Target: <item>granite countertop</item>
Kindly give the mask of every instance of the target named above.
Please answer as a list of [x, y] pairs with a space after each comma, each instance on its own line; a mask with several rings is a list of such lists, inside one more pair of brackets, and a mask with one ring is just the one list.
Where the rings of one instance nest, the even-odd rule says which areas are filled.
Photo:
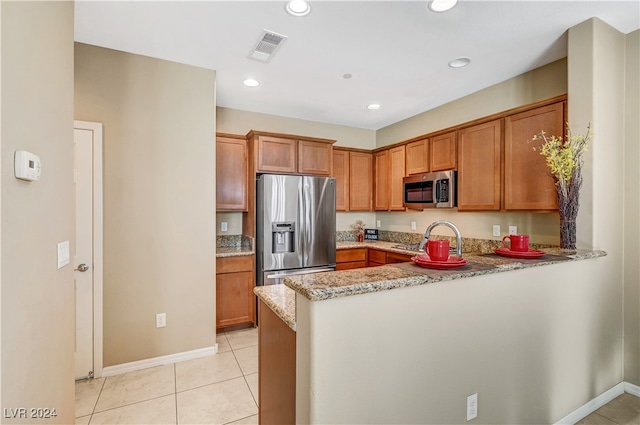
[[279, 284], [277, 285], [258, 286], [254, 288], [254, 293], [293, 330], [296, 331], [296, 300], [295, 291], [285, 285]]
[[285, 285], [312, 301], [320, 301], [340, 297], [375, 292], [403, 287], [422, 285], [431, 283], [532, 267], [542, 266], [564, 261], [574, 261], [605, 256], [605, 251], [577, 251], [571, 254], [566, 254], [557, 249], [544, 249], [546, 254], [543, 258], [523, 260], [499, 256], [491, 253], [483, 254], [468, 254], [463, 256], [469, 263], [458, 269], [442, 270], [425, 269], [411, 263], [401, 263], [376, 267], [322, 273], [288, 277], [284, 281]]
[[255, 251], [253, 248], [244, 246], [240, 246], [236, 247], [216, 247], [216, 258], [222, 258], [240, 256], [245, 256], [254, 255]]
[[416, 255], [424, 252], [416, 251], [410, 251], [403, 249], [393, 248], [400, 243], [394, 242], [380, 241], [370, 240], [366, 240], [362, 242], [350, 241], [342, 241], [336, 242], [336, 250], [346, 249], [363, 248], [368, 248], [381, 249], [386, 251], [398, 253], [403, 254]]

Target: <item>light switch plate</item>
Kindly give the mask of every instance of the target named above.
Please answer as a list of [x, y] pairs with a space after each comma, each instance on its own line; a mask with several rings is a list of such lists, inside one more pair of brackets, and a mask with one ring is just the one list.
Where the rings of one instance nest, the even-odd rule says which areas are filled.
[[226, 222], [221, 222], [221, 231], [225, 232], [228, 231], [228, 223]]
[[512, 226], [514, 225], [510, 226], [509, 227], [509, 232], [510, 236], [512, 234], [517, 234], [517, 226]]
[[501, 234], [501, 230], [500, 225], [493, 225], [493, 236], [495, 236], [499, 237]]
[[416, 223], [415, 221], [411, 221], [411, 230], [416, 230]]
[[57, 269], [60, 269], [66, 265], [70, 264], [70, 246], [69, 241], [64, 241], [57, 244]]
[[377, 220], [377, 222], [376, 227], [379, 228], [381, 227], [381, 220]]

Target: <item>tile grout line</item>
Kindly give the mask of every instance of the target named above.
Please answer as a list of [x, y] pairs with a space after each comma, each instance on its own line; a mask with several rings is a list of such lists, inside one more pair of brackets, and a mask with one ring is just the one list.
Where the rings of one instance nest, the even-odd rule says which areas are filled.
[[176, 363], [173, 364], [174, 368], [174, 390], [175, 410], [175, 424], [178, 425], [178, 401], [177, 380], [177, 368]]
[[[100, 388], [100, 390], [90, 414], [90, 418], [88, 424], [90, 424], [93, 418], [93, 415], [97, 406], [99, 400], [101, 396], [105, 385], [108, 378], [105, 377]], [[94, 379], [96, 378], [91, 378]]]

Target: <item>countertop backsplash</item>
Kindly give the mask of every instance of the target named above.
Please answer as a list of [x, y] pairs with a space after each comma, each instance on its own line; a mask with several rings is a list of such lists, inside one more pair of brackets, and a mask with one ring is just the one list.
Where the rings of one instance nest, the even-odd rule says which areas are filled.
[[[492, 253], [495, 249], [503, 246], [502, 240], [468, 238], [463, 237], [463, 252], [488, 253]], [[382, 230], [378, 230], [379, 241], [391, 242], [399, 244], [413, 244], [420, 243], [423, 238], [423, 234], [419, 233], [399, 232]], [[357, 231], [336, 231], [336, 240], [339, 242], [355, 242], [357, 239]], [[445, 239], [450, 241], [451, 247], [456, 247], [456, 238], [452, 236], [432, 235], [438, 239]], [[557, 246], [546, 244], [540, 244], [530, 243], [530, 249], [552, 248]]]
[[242, 247], [254, 249], [254, 238], [248, 236], [242, 235], [217, 235], [216, 240], [216, 247], [221, 248]]

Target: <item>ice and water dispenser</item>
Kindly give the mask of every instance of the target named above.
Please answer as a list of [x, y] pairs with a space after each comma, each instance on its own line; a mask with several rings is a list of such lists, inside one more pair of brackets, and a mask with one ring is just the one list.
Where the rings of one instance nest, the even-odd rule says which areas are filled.
[[272, 253], [280, 253], [295, 252], [295, 246], [294, 242], [295, 238], [295, 222], [272, 222]]

